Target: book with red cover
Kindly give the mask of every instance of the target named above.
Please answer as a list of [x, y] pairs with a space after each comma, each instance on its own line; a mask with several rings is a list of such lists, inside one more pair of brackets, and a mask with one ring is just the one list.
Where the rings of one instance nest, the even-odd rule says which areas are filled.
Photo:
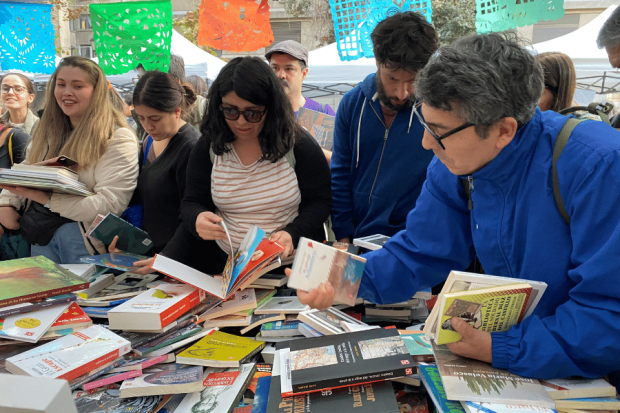
[[70, 307], [56, 320], [48, 330], [48, 332], [56, 331], [61, 330], [66, 328], [70, 328], [77, 329], [87, 327], [93, 324], [90, 318], [76, 303], [72, 303]]

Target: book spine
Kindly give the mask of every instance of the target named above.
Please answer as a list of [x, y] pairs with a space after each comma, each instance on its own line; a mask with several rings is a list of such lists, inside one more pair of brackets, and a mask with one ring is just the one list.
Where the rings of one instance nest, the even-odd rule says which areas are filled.
[[89, 382], [83, 385], [84, 390], [88, 390], [106, 385], [108, 384], [117, 382], [136, 377], [142, 375], [142, 370], [133, 370], [122, 373], [116, 374], [113, 376], [105, 378], [100, 380], [94, 381]]
[[95, 369], [101, 366], [114, 360], [129, 351], [130, 346], [123, 347], [125, 348], [115, 350], [88, 362], [75, 369], [69, 371], [58, 377], [59, 378], [67, 380], [71, 380], [76, 378], [87, 373], [91, 370]]
[[32, 305], [1, 311], [0, 312], [0, 318], [5, 318], [12, 315], [29, 313], [33, 311], [51, 307], [76, 301], [77, 296], [72, 294], [64, 298], [52, 300], [42, 301], [31, 304]]
[[[70, 390], [74, 390], [80, 387], [84, 384], [89, 382], [107, 373], [111, 370], [125, 363], [125, 359], [120, 359], [115, 362], [103, 368], [99, 367], [91, 370], [90, 372], [80, 379], [80, 376], [76, 377], [80, 380], [75, 380], [69, 381]], [[106, 364], [104, 363], [102, 366]]]
[[160, 320], [161, 328], [166, 326], [178, 318], [183, 314], [189, 310], [200, 302], [200, 291], [201, 290], [197, 289], [189, 294], [180, 301], [169, 308], [163, 311], [160, 315]]
[[194, 316], [190, 316], [192, 317], [186, 319], [182, 321], [178, 320], [179, 321], [177, 325], [169, 330], [158, 334], [152, 337], [147, 337], [136, 342], [132, 343], [132, 348], [136, 349], [148, 343], [156, 340], [175, 331], [185, 327], [193, 323], [197, 322], [198, 318]]
[[76, 285], [58, 288], [42, 292], [36, 293], [31, 294], [19, 297], [0, 300], [0, 307], [4, 307], [23, 303], [27, 303], [51, 297], [58, 295], [67, 294], [76, 291], [88, 288], [90, 283], [86, 281], [83, 283]]

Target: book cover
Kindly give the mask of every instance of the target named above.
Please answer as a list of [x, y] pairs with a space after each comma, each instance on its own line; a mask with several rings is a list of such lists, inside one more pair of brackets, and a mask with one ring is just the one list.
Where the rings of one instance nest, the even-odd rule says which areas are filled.
[[4, 318], [0, 318], [0, 338], [9, 338], [15, 340], [35, 343], [45, 334], [48, 329], [63, 313], [71, 304], [67, 303], [61, 306], [50, 307], [24, 314], [18, 314], [10, 316]]
[[297, 122], [306, 130], [307, 130], [322, 148], [331, 151], [332, 149], [335, 124], [335, 117], [322, 112], [316, 111], [302, 107], [300, 107], [297, 116]]
[[276, 313], [291, 314], [296, 314], [302, 311], [309, 310], [309, 306], [301, 304], [299, 300], [296, 296], [289, 296], [283, 297], [279, 296], [275, 296], [256, 309], [254, 313], [258, 315], [261, 314], [272, 314]]
[[139, 268], [134, 266], [134, 262], [142, 260], [149, 259], [147, 256], [122, 252], [115, 253], [111, 253], [93, 256], [80, 257], [80, 261], [84, 263], [94, 264], [96, 265], [123, 271], [130, 271]]
[[288, 283], [288, 287], [305, 291], [309, 291], [328, 281], [332, 284], [336, 292], [335, 301], [353, 306], [356, 300], [366, 260], [361, 257], [342, 251], [324, 244], [301, 237], [298, 246]]
[[199, 316], [201, 320], [209, 320], [231, 314], [250, 309], [255, 309], [257, 306], [257, 302], [254, 288], [236, 292], [226, 300], [215, 306]]
[[200, 391], [203, 387], [203, 368], [199, 366], [189, 366], [171, 365], [170, 368], [146, 372], [141, 376], [123, 381], [120, 390], [120, 397], [125, 398], [157, 395], [186, 393]]
[[459, 401], [449, 400], [446, 395], [445, 389], [437, 366], [423, 363], [419, 363], [418, 367], [422, 381], [430, 396], [436, 409], [440, 413], [462, 413], [465, 411]]
[[239, 274], [232, 288], [233, 290], [237, 288], [241, 290], [249, 288], [252, 283], [264, 274], [277, 268], [281, 265], [280, 257], [285, 248], [282, 245], [267, 238], [263, 238], [258, 245], [256, 249], [243, 269]]
[[142, 370], [131, 370], [129, 371], [114, 373], [106, 374], [100, 377], [93, 381], [83, 384], [83, 390], [89, 390], [93, 389], [113, 383], [116, 383], [122, 381], [142, 375]]
[[205, 321], [204, 326], [209, 328], [222, 327], [245, 327], [249, 325], [251, 320], [252, 316], [248, 316], [240, 315], [229, 314], [224, 316]]
[[256, 365], [256, 370], [251, 379], [243, 395], [243, 403], [247, 404], [252, 405], [255, 397], [259, 379], [265, 377], [270, 377], [272, 370], [272, 364], [268, 363], [262, 363]]
[[412, 385], [397, 383], [393, 382], [394, 392], [399, 407], [401, 412], [418, 413], [429, 413], [428, 401], [427, 393], [422, 385], [421, 388], [419, 379], [417, 385]]
[[525, 405], [530, 405], [548, 408], [554, 408], [555, 404], [553, 399], [549, 396], [543, 386], [537, 380], [519, 376], [504, 370], [497, 369], [488, 364], [477, 360], [461, 357], [452, 353], [445, 344], [440, 346], [432, 343], [436, 361], [446, 393], [446, 397], [450, 400], [461, 401], [486, 402]]
[[530, 285], [525, 283], [506, 285], [466, 291], [445, 293], [440, 299], [440, 311], [439, 328], [436, 335], [436, 342], [439, 345], [458, 341], [463, 337], [452, 328], [451, 317], [459, 317], [475, 328], [487, 332], [504, 332], [514, 325], [520, 322], [525, 314], [526, 308], [532, 289]]
[[[116, 389], [106, 389], [92, 394], [86, 392], [80, 397], [76, 397], [74, 401], [79, 413], [87, 413], [116, 412], [123, 413], [127, 412], [136, 413], [150, 413], [157, 410], [163, 400], [161, 395], [126, 399], [120, 399], [120, 390]], [[169, 399], [171, 396], [163, 396]]]
[[387, 241], [389, 241], [391, 237], [379, 234], [375, 234], [370, 236], [358, 238], [353, 238], [353, 245], [365, 248], [369, 250], [375, 250], [379, 249], [383, 247]]
[[128, 371], [140, 371], [157, 364], [167, 362], [167, 355], [161, 355], [161, 356], [149, 358], [140, 358], [132, 360], [128, 360], [123, 364], [110, 370], [109, 373], [118, 373]]
[[163, 328], [197, 305], [205, 298], [205, 292], [185, 284], [171, 284], [161, 283], [156, 287], [146, 291], [139, 295], [108, 311], [108, 316], [111, 330], [130, 330], [137, 331], [154, 330]]
[[71, 303], [71, 305], [65, 310], [63, 312], [47, 331], [52, 332], [62, 330], [68, 328], [83, 328], [91, 326], [93, 324], [91, 318], [75, 303]]
[[55, 306], [66, 304], [69, 304], [76, 301], [77, 297], [75, 294], [70, 293], [56, 296], [30, 303], [23, 303], [0, 308], [0, 318], [18, 314], [25, 314], [33, 311]]
[[555, 403], [555, 408], [558, 409], [605, 410], [620, 410], [620, 397], [603, 397], [601, 398], [580, 398], [556, 400]]
[[419, 362], [433, 362], [434, 360], [430, 338], [425, 335], [422, 331], [408, 330], [398, 330], [406, 346], [414, 361]]
[[[276, 292], [275, 289], [270, 289], [249, 287], [248, 289], [254, 289], [255, 294], [256, 298], [256, 307], [234, 313], [234, 314], [239, 315], [245, 315], [252, 316], [256, 308], [266, 302], [275, 295]], [[247, 290], [242, 290], [245, 291]]]
[[557, 411], [553, 409], [534, 406], [501, 404], [493, 403], [461, 401], [461, 404], [466, 413], [537, 413], [557, 413]]
[[252, 404], [252, 413], [266, 413], [269, 396], [271, 380], [271, 373], [267, 376], [262, 376], [257, 379], [256, 388], [254, 392]]
[[158, 357], [164, 355], [171, 355], [168, 353], [174, 352], [174, 357], [172, 361], [176, 361], [176, 355], [184, 351], [188, 348], [195, 342], [199, 340], [213, 331], [215, 329], [204, 327], [203, 326], [203, 330], [196, 334], [188, 337], [182, 340], [166, 346], [147, 354], [146, 353], [146, 357]]
[[35, 301], [54, 296], [60, 295], [87, 288], [90, 283], [43, 256], [33, 257], [4, 261], [0, 267], [0, 307]]
[[201, 332], [203, 328], [197, 324], [191, 324], [182, 328], [174, 330], [159, 338], [133, 349], [134, 353], [144, 356], [157, 350], [185, 339]]
[[342, 322], [368, 327], [368, 324], [362, 322], [331, 306], [330, 308], [323, 310], [314, 309], [301, 312], [298, 316], [299, 320], [323, 334], [326, 335], [342, 334], [348, 331], [343, 327]]
[[283, 396], [319, 391], [335, 387], [379, 381], [413, 374], [414, 367], [413, 362], [398, 332], [394, 329], [375, 329], [371, 330], [290, 341], [288, 347], [280, 349], [280, 361], [282, 381], [281, 388]]
[[237, 367], [242, 364], [252, 356], [260, 351], [265, 345], [263, 342], [218, 331], [213, 331], [188, 349], [177, 356], [177, 363], [209, 366], [216, 367]]
[[540, 380], [540, 382], [551, 397], [555, 400], [579, 398], [608, 397], [612, 397], [616, 396], [616, 388], [604, 379], [587, 379], [568, 378], [564, 379]]
[[253, 314], [250, 319], [248, 325], [239, 332], [242, 334], [244, 334], [253, 329], [265, 323], [283, 320], [285, 319], [285, 314]]
[[113, 305], [101, 307], [82, 307], [83, 310], [89, 317], [94, 318], [108, 318], [108, 312], [113, 309], [119, 306], [121, 303], [116, 304], [115, 302]]
[[303, 335], [299, 330], [300, 321], [277, 321], [263, 324], [260, 331], [262, 337], [271, 337], [288, 336]]
[[86, 299], [93, 296], [114, 283], [114, 275], [110, 273], [107, 273], [94, 276], [90, 279], [89, 278], [90, 286], [86, 289], [80, 290], [75, 292], [76, 296], [77, 294], [80, 299]]
[[263, 285], [273, 287], [280, 287], [286, 284], [288, 277], [284, 274], [273, 274], [267, 273], [262, 275], [254, 281], [254, 285]]
[[[532, 291], [528, 302], [526, 306], [526, 310], [523, 319], [531, 315], [546, 289], [547, 284], [543, 282], [481, 274], [458, 271], [451, 271], [443, 287], [439, 296], [452, 292], [467, 291], [501, 285], [514, 284], [518, 282], [524, 282], [532, 286]], [[437, 328], [438, 330], [440, 305], [435, 305], [426, 321], [423, 331], [432, 338], [435, 338]], [[423, 298], [419, 291], [414, 297]]]
[[300, 323], [299, 328], [299, 330], [302, 334], [303, 335], [307, 337], [320, 337], [324, 335], [322, 333], [308, 325], [304, 323]]
[[148, 289], [147, 284], [157, 279], [158, 275], [157, 273], [143, 275], [130, 272], [126, 272], [116, 276], [115, 277], [114, 283], [88, 298], [87, 302], [96, 301], [112, 301], [124, 298], [130, 298], [135, 296]]
[[67, 380], [71, 380], [85, 373], [120, 357], [130, 351], [130, 343], [112, 332], [100, 326], [95, 325], [75, 333], [44, 344], [35, 348], [12, 357], [6, 359], [6, 369], [13, 374], [24, 374], [37, 377], [60, 378]]
[[87, 382], [92, 381], [101, 376], [110, 372], [112, 369], [121, 365], [125, 362], [125, 357], [119, 357], [115, 359], [105, 363], [69, 381], [69, 386], [72, 391], [80, 387]]
[[256, 368], [255, 363], [241, 364], [238, 368], [221, 369], [210, 367], [205, 370], [204, 389], [201, 391], [187, 394], [179, 405], [176, 411], [184, 412], [230, 413], [236, 407]]
[[112, 213], [108, 213], [105, 217], [92, 231], [88, 233], [89, 236], [102, 242], [107, 245], [111, 244], [114, 237], [118, 235], [119, 237], [117, 244], [117, 248], [130, 253], [143, 255], [151, 249], [153, 243], [148, 234], [144, 231], [136, 227]]

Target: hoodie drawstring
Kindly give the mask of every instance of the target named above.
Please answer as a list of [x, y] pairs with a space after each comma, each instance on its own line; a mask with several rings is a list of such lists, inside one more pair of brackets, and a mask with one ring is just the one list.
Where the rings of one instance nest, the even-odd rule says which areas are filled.
[[357, 135], [357, 151], [356, 168], [357, 168], [359, 164], [360, 150], [360, 134], [362, 118], [365, 105], [366, 101], [366, 99], [364, 99], [359, 119]]
[[414, 108], [412, 105], [411, 111], [409, 123], [407, 131], [407, 133], [409, 133], [412, 121], [412, 120], [414, 113]]

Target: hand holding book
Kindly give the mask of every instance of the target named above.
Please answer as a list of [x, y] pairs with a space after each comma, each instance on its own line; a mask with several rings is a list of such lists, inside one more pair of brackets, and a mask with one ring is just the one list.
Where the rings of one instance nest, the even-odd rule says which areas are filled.
[[[297, 296], [302, 304], [307, 305], [313, 309], [323, 310], [329, 308], [334, 303], [335, 295], [335, 291], [331, 283], [329, 281], [321, 284], [318, 287], [309, 291], [297, 290]], [[290, 276], [292, 270], [287, 268], [285, 271], [285, 275]]]
[[269, 237], [270, 241], [280, 243], [285, 249], [281, 256], [284, 258], [288, 257], [292, 253], [294, 249], [292, 238], [288, 232], [284, 231], [279, 231], [274, 233]]
[[459, 317], [455, 316], [450, 319], [452, 328], [463, 337], [460, 341], [447, 344], [448, 348], [455, 354], [465, 357], [482, 361], [492, 364], [492, 338], [490, 333], [476, 329]]
[[14, 194], [31, 200], [39, 203], [45, 205], [50, 201], [51, 195], [45, 191], [18, 186], [15, 186], [3, 184], [0, 184], [0, 188], [8, 191]]
[[224, 228], [220, 223], [222, 222], [222, 218], [210, 211], [204, 211], [197, 216], [196, 223], [196, 231], [201, 238], [205, 240], [215, 240], [219, 239], [223, 240], [227, 240], [228, 238], [227, 234]]
[[[134, 267], [140, 267], [132, 270], [133, 273], [143, 275], [149, 274], [155, 272], [151, 267], [152, 263], [153, 263], [154, 257], [146, 259], [133, 262]], [[119, 237], [118, 235], [113, 238], [112, 243], [108, 247], [108, 251], [111, 253], [117, 253], [124, 252], [115, 247], [118, 241]]]

